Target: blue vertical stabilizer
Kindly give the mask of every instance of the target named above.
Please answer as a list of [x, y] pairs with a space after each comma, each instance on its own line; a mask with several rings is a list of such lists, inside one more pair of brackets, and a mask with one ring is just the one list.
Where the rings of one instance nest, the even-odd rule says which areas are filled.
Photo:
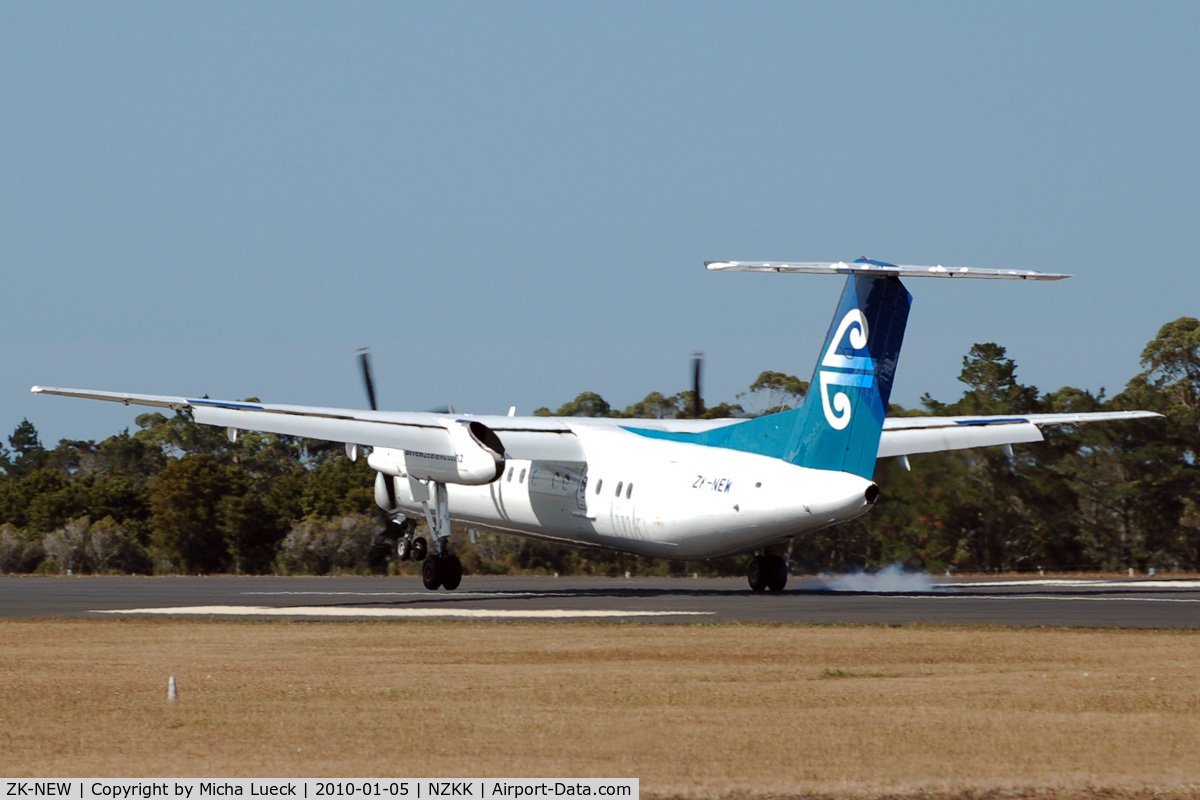
[[870, 479], [873, 475], [883, 426], [912, 299], [899, 279], [857, 276], [848, 278], [803, 404], [795, 412], [798, 416], [782, 458], [803, 466], [844, 471]]
[[805, 400], [799, 408], [696, 434], [636, 431], [645, 435], [762, 454], [807, 467], [848, 472], [870, 479], [873, 474], [883, 425], [912, 299], [898, 277], [849, 276], [819, 357]]

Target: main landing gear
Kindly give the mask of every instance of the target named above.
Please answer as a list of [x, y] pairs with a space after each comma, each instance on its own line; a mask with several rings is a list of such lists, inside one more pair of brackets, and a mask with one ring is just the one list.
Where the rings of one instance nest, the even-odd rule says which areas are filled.
[[425, 558], [422, 567], [422, 579], [425, 587], [430, 590], [436, 590], [440, 587], [449, 590], [455, 590], [459, 585], [462, 578], [462, 566], [458, 557], [447, 553], [446, 555], [430, 554]]
[[397, 536], [395, 545], [396, 557], [400, 560], [422, 561], [422, 579], [426, 589], [433, 590], [441, 589], [454, 590], [460, 585], [462, 577], [462, 567], [460, 559], [449, 552], [445, 541], [440, 541], [442, 553], [430, 553], [427, 541], [423, 536], [414, 536], [415, 524], [410, 518], [390, 523], [389, 528], [394, 530]]
[[750, 588], [756, 593], [761, 593], [767, 590], [774, 592], [781, 592], [786, 585], [788, 577], [788, 566], [786, 560], [778, 555], [765, 551], [754, 556], [751, 560], [748, 567], [748, 580]]
[[415, 522], [407, 518], [389, 521], [385, 536], [395, 541], [395, 557], [401, 561], [409, 560], [420, 561], [425, 558], [428, 550], [428, 545], [425, 537], [415, 536]]
[[430, 591], [439, 589], [454, 590], [460, 585], [463, 571], [461, 561], [449, 551], [449, 540], [451, 528], [445, 484], [430, 481], [426, 483], [413, 483], [415, 497], [422, 505], [428, 527], [433, 539], [432, 553], [429, 544], [424, 537], [414, 536], [416, 521], [406, 518], [389, 523], [389, 529], [394, 529], [396, 538], [396, 555], [401, 560], [422, 561], [422, 578], [424, 586]]

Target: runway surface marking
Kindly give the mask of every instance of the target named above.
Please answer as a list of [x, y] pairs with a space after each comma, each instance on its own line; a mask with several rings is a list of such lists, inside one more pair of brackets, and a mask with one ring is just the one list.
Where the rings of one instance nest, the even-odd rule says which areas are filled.
[[[1024, 581], [1019, 582], [937, 585], [925, 591], [897, 590], [880, 591], [858, 590], [845, 590], [847, 594], [877, 594], [898, 597], [941, 599], [981, 599], [1034, 600], [1047, 599], [1062, 600], [1171, 602], [1194, 603], [1200, 602], [1200, 598], [1163, 598], [1097, 597], [1047, 594], [1041, 595], [1023, 595], [955, 594], [954, 588], [1002, 588], [1008, 586], [1059, 586], [1077, 588], [1099, 587], [1114, 588], [1130, 591], [1170, 588], [1181, 589], [1200, 588], [1200, 581], [1182, 581], [1178, 582], [1148, 581], [1133, 585], [1098, 581], [1072, 581], [1052, 582]], [[296, 595], [362, 597], [429, 597], [428, 591], [402, 592], [296, 591], [272, 592], [243, 592], [242, 595], [275, 596]], [[573, 597], [577, 594], [568, 591], [533, 592], [527, 591], [479, 591], [457, 593], [457, 596], [483, 600], [490, 599], [541, 598]], [[831, 589], [828, 594], [839, 594], [839, 590]]]
[[91, 613], [141, 615], [204, 615], [369, 617], [396, 618], [429, 618], [433, 617], [539, 619], [648, 617], [676, 616], [706, 616], [715, 613], [707, 611], [638, 611], [608, 610], [529, 609], [525, 610], [487, 609], [395, 608], [309, 607], [217, 606], [209, 606], [96, 610]]
[[998, 588], [1028, 586], [1063, 587], [1100, 587], [1135, 591], [1149, 589], [1170, 589], [1189, 590], [1200, 589], [1200, 580], [1135, 580], [1077, 579], [1032, 579], [1030, 580], [963, 582], [944, 583], [939, 585], [946, 588]]
[[[1105, 588], [1132, 592], [1154, 590], [1200, 590], [1200, 580], [1146, 580], [1136, 581], [1092, 579], [1032, 579], [1012, 581], [977, 581], [933, 584], [924, 589], [841, 589], [825, 586], [831, 592], [898, 594], [919, 592], [952, 596], [956, 589], [990, 589], [1001, 590], [1011, 587]], [[335, 596], [358, 597], [428, 597], [428, 591], [401, 592], [397, 591], [358, 592], [352, 591], [312, 591], [256, 591], [240, 592], [244, 596]], [[499, 599], [523, 597], [545, 598], [575, 596], [579, 593], [567, 590], [531, 591], [482, 590], [455, 593], [455, 595], [481, 599]]]
[[1107, 602], [1139, 602], [1162, 603], [1200, 603], [1200, 598], [1125, 597], [1115, 596], [1104, 597], [1060, 595], [973, 595], [969, 596], [939, 595], [932, 594], [911, 596], [917, 599], [932, 599], [936, 600], [951, 599], [968, 600], [973, 599], [997, 601], [1028, 600]]
[[[244, 596], [338, 596], [361, 597], [430, 597], [430, 590], [408, 592], [394, 592], [310, 591], [256, 591], [240, 592]], [[497, 598], [575, 596], [575, 592], [561, 591], [455, 591], [454, 597], [469, 597], [473, 599], [490, 599]]]

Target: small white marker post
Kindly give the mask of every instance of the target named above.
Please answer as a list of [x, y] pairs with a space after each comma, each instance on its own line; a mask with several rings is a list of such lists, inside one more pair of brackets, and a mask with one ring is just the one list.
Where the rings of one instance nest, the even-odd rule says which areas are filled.
[[177, 684], [174, 676], [170, 676], [169, 678], [167, 699], [172, 702], [177, 700]]

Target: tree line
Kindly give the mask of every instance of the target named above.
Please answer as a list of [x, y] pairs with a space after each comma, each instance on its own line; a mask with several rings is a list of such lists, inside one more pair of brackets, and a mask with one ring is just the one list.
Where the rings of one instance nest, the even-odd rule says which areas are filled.
[[[1016, 365], [997, 343], [975, 344], [963, 359], [963, 396], [948, 404], [924, 395], [917, 409], [890, 407], [890, 416], [1081, 412], [1142, 409], [1163, 413], [1166, 418], [1047, 428], [1045, 443], [1017, 447], [1011, 458], [996, 448], [912, 456], [909, 471], [899, 459], [880, 460], [874, 475], [883, 492], [875, 508], [864, 517], [791, 542], [787, 555], [797, 571], [869, 569], [899, 562], [918, 569], [967, 571], [1200, 570], [1200, 321], [1186, 316], [1165, 325], [1142, 352], [1142, 369], [1112, 398], [1068, 386], [1048, 394], [1018, 381]], [[123, 431], [99, 442], [63, 439], [52, 450], [44, 447], [33, 424], [23, 420], [0, 448], [0, 573], [249, 573], [307, 574], [407, 572], [415, 565], [393, 560], [384, 516], [373, 501], [373, 472], [362, 459], [350, 461], [338, 445], [247, 431], [231, 443], [221, 429], [198, 425], [180, 412], [140, 414], [135, 432]], [[467, 572], [490, 574], [517, 572], [573, 574], [743, 574], [745, 557], [706, 562], [680, 562], [595, 550], [581, 550], [483, 531], [455, 532], [455, 546]], [[738, 398], [704, 410], [705, 417], [754, 416], [796, 406], [807, 392], [807, 382], [785, 373], [765, 372]], [[667, 395], [655, 391], [621, 411], [595, 392], [585, 392], [545, 415], [671, 418], [691, 414], [693, 391]]]

